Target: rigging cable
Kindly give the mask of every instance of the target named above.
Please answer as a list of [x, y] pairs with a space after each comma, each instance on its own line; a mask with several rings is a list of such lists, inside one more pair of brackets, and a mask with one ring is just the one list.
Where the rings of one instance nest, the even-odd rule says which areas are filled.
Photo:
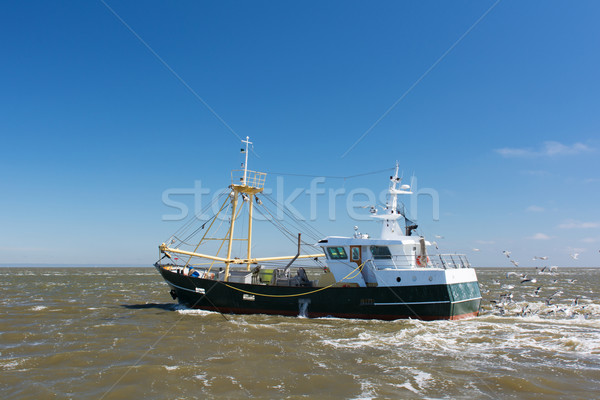
[[346, 180], [358, 177], [376, 174], [396, 169], [394, 168], [388, 168], [384, 169], [375, 171], [352, 175], [346, 176], [336, 176], [318, 175], [304, 174], [286, 173], [272, 172], [268, 172], [269, 175], [283, 176], [287, 176], [310, 177], [317, 178], [319, 177], [331, 179], [341, 179]]
[[303, 221], [298, 219], [292, 212], [283, 205], [279, 203], [270, 196], [265, 194], [264, 198], [268, 200], [278, 209], [282, 210], [286, 216], [288, 216], [296, 225], [299, 231], [304, 232], [314, 240], [317, 241], [321, 239], [324, 235], [315, 228], [309, 224]]

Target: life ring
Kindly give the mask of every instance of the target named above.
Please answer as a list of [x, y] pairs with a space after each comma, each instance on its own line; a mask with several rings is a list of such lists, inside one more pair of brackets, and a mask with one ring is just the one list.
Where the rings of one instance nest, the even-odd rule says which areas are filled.
[[418, 266], [420, 266], [425, 267], [430, 261], [429, 257], [427, 256], [417, 256], [416, 258], [416, 262]]

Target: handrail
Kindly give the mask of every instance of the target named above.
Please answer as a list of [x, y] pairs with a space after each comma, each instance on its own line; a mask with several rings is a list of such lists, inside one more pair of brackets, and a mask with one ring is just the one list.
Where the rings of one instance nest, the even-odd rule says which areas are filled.
[[[465, 254], [430, 254], [424, 267], [449, 269], [472, 268]], [[388, 258], [375, 258], [372, 262], [373, 267], [377, 269], [397, 269], [412, 268], [417, 265], [415, 256], [401, 254], [399, 255], [392, 255]]]
[[[259, 189], [262, 189], [264, 186], [266, 178], [266, 173], [256, 171], [248, 170], [232, 170], [231, 175], [233, 185], [238, 185], [251, 187]], [[244, 178], [244, 171], [245, 173], [245, 181]]]

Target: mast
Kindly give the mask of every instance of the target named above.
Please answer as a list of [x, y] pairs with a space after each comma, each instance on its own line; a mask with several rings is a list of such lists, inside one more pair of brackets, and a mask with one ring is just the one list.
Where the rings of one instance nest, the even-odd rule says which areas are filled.
[[249, 141], [249, 136], [247, 136], [245, 142], [243, 139], [242, 142], [246, 144], [245, 153], [244, 173], [242, 184], [245, 185], [246, 185], [247, 180], [247, 175], [248, 155], [248, 145], [253, 143]]
[[410, 190], [410, 186], [405, 184], [397, 188], [397, 186], [403, 179], [398, 176], [399, 168], [399, 164], [397, 161], [396, 163], [394, 176], [390, 176], [390, 183], [388, 193], [388, 199], [384, 213], [371, 215], [372, 217], [382, 220], [383, 224], [381, 234], [381, 239], [393, 239], [404, 235], [399, 225], [397, 220], [404, 216], [398, 211], [398, 201], [397, 196], [400, 194], [413, 194]]
[[[232, 215], [228, 238], [228, 246], [226, 262], [225, 281], [229, 279], [229, 268], [231, 263], [236, 263], [231, 258], [232, 245], [234, 238], [234, 225], [237, 214], [239, 214], [238, 207], [239, 196], [242, 196], [243, 201], [239, 207], [243, 207], [243, 203], [248, 199], [249, 217], [247, 243], [247, 256], [246, 261], [247, 270], [249, 270], [252, 263], [251, 255], [252, 239], [252, 230], [254, 199], [255, 194], [263, 192], [266, 173], [248, 170], [248, 149], [251, 142], [248, 135], [245, 140], [241, 140], [245, 145], [245, 161], [243, 166], [243, 170], [232, 171], [232, 183], [230, 186], [233, 195], [232, 204]], [[240, 173], [243, 176], [239, 177]]]
[[226, 263], [225, 275], [224, 280], [228, 282], [229, 274], [229, 270], [231, 259], [232, 243], [233, 241], [234, 227], [236, 216], [237, 205], [238, 197], [238, 192], [234, 190], [233, 194], [232, 205], [232, 211], [230, 227], [229, 231], [228, 246], [227, 252]]
[[398, 210], [397, 201], [396, 186], [400, 180], [398, 176], [399, 167], [399, 163], [400, 162], [396, 161], [395, 172], [394, 176], [390, 178], [391, 182], [390, 183], [389, 194], [390, 192], [390, 199], [392, 203], [391, 206], [391, 210]]
[[248, 230], [247, 251], [247, 258], [248, 262], [247, 265], [247, 271], [251, 270], [250, 269], [251, 261], [250, 263], [251, 258], [251, 254], [252, 232], [253, 210], [253, 200], [254, 196], [250, 195], [252, 196], [249, 196], [249, 213]]

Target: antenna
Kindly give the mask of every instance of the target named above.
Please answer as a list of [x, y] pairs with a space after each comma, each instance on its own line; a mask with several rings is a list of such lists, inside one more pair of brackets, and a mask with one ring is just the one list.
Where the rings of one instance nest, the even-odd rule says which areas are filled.
[[249, 135], [248, 137], [247, 135], [246, 140], [241, 140], [243, 141], [241, 142], [246, 144], [245, 153], [245, 157], [244, 170], [243, 183], [242, 181], [243, 186], [246, 186], [247, 173], [248, 157], [248, 145], [253, 143], [249, 141]]

